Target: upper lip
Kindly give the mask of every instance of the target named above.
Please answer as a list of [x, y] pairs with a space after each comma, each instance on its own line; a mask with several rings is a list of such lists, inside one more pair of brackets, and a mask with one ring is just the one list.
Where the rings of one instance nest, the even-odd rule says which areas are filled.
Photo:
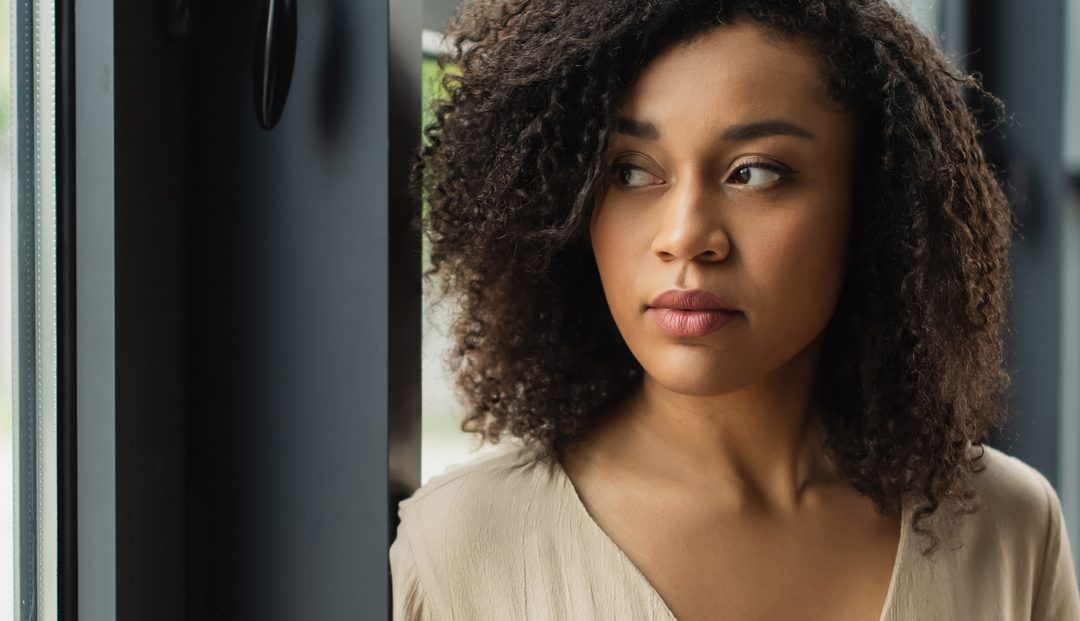
[[651, 302], [650, 307], [657, 308], [666, 308], [678, 310], [716, 310], [733, 311], [737, 310], [724, 300], [713, 294], [700, 289], [690, 290], [683, 290], [673, 289], [664, 292], [659, 295]]

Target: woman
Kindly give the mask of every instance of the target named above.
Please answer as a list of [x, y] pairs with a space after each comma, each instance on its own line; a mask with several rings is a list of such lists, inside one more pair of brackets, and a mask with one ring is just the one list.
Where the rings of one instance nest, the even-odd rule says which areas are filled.
[[459, 70], [449, 76], [414, 177], [429, 200], [432, 269], [463, 306], [455, 327], [459, 384], [471, 407], [462, 427], [509, 448], [437, 475], [400, 506], [401, 525], [390, 551], [395, 619], [1080, 619], [1080, 599], [1058, 497], [1045, 478], [1031, 467], [983, 443], [1006, 418], [1002, 336], [1009, 287], [1007, 253], [1013, 227], [1005, 199], [978, 144], [979, 127], [963, 100], [962, 88], [996, 110], [999, 103], [972, 78], [958, 73], [928, 39], [884, 0], [529, 0], [473, 3], [452, 21]]

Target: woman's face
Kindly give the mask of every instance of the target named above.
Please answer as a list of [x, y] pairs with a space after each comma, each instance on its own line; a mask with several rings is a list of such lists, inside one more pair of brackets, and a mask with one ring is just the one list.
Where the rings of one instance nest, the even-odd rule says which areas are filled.
[[[590, 226], [591, 241], [609, 308], [624, 339], [649, 376], [669, 390], [688, 395], [719, 395], [756, 383], [806, 350], [822, 333], [836, 305], [843, 278], [852, 204], [853, 157], [857, 140], [856, 117], [830, 101], [815, 56], [801, 45], [772, 38], [751, 23], [720, 26], [689, 43], [671, 48], [651, 62], [619, 103], [620, 125], [609, 150], [610, 176], [597, 198]], [[734, 312], [702, 310], [678, 296], [653, 306], [655, 298], [670, 290], [701, 290], [722, 299]], [[715, 308], [718, 302], [706, 300], [700, 306]]]

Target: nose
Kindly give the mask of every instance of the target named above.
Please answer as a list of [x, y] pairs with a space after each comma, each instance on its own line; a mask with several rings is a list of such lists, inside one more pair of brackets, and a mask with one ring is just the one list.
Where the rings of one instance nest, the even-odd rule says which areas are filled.
[[724, 220], [724, 214], [718, 197], [711, 194], [704, 183], [688, 181], [675, 191], [669, 193], [664, 203], [660, 207], [660, 223], [652, 244], [652, 250], [656, 256], [665, 261], [678, 260], [695, 260], [709, 262], [720, 262], [730, 254], [731, 242]]

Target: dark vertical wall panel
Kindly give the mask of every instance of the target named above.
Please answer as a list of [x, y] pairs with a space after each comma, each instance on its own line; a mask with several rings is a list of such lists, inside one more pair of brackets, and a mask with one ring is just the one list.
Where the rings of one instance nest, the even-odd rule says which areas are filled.
[[157, 26], [156, 2], [118, 0], [114, 3], [115, 107], [116, 453], [117, 620], [186, 620], [186, 492], [187, 344], [186, 229], [188, 195], [185, 44], [166, 40]]
[[420, 201], [407, 190], [409, 172], [420, 143], [421, 6], [419, 0], [390, 0], [390, 146], [389, 150], [390, 198], [389, 222], [391, 239], [389, 261], [391, 314], [389, 320], [391, 346], [388, 361], [390, 371], [389, 486], [388, 510], [389, 528], [387, 547], [396, 536], [398, 503], [419, 487], [421, 475], [421, 276], [421, 242], [419, 232], [413, 225], [420, 214]]
[[198, 619], [372, 619], [386, 618], [388, 344], [388, 12], [386, 2], [298, 2], [298, 44], [292, 85], [280, 123], [268, 133], [257, 126], [252, 91], [254, 43], [261, 3], [245, 1], [193, 4], [193, 152], [192, 251], [195, 316], [193, 383], [196, 399], [191, 412], [191, 615]]

